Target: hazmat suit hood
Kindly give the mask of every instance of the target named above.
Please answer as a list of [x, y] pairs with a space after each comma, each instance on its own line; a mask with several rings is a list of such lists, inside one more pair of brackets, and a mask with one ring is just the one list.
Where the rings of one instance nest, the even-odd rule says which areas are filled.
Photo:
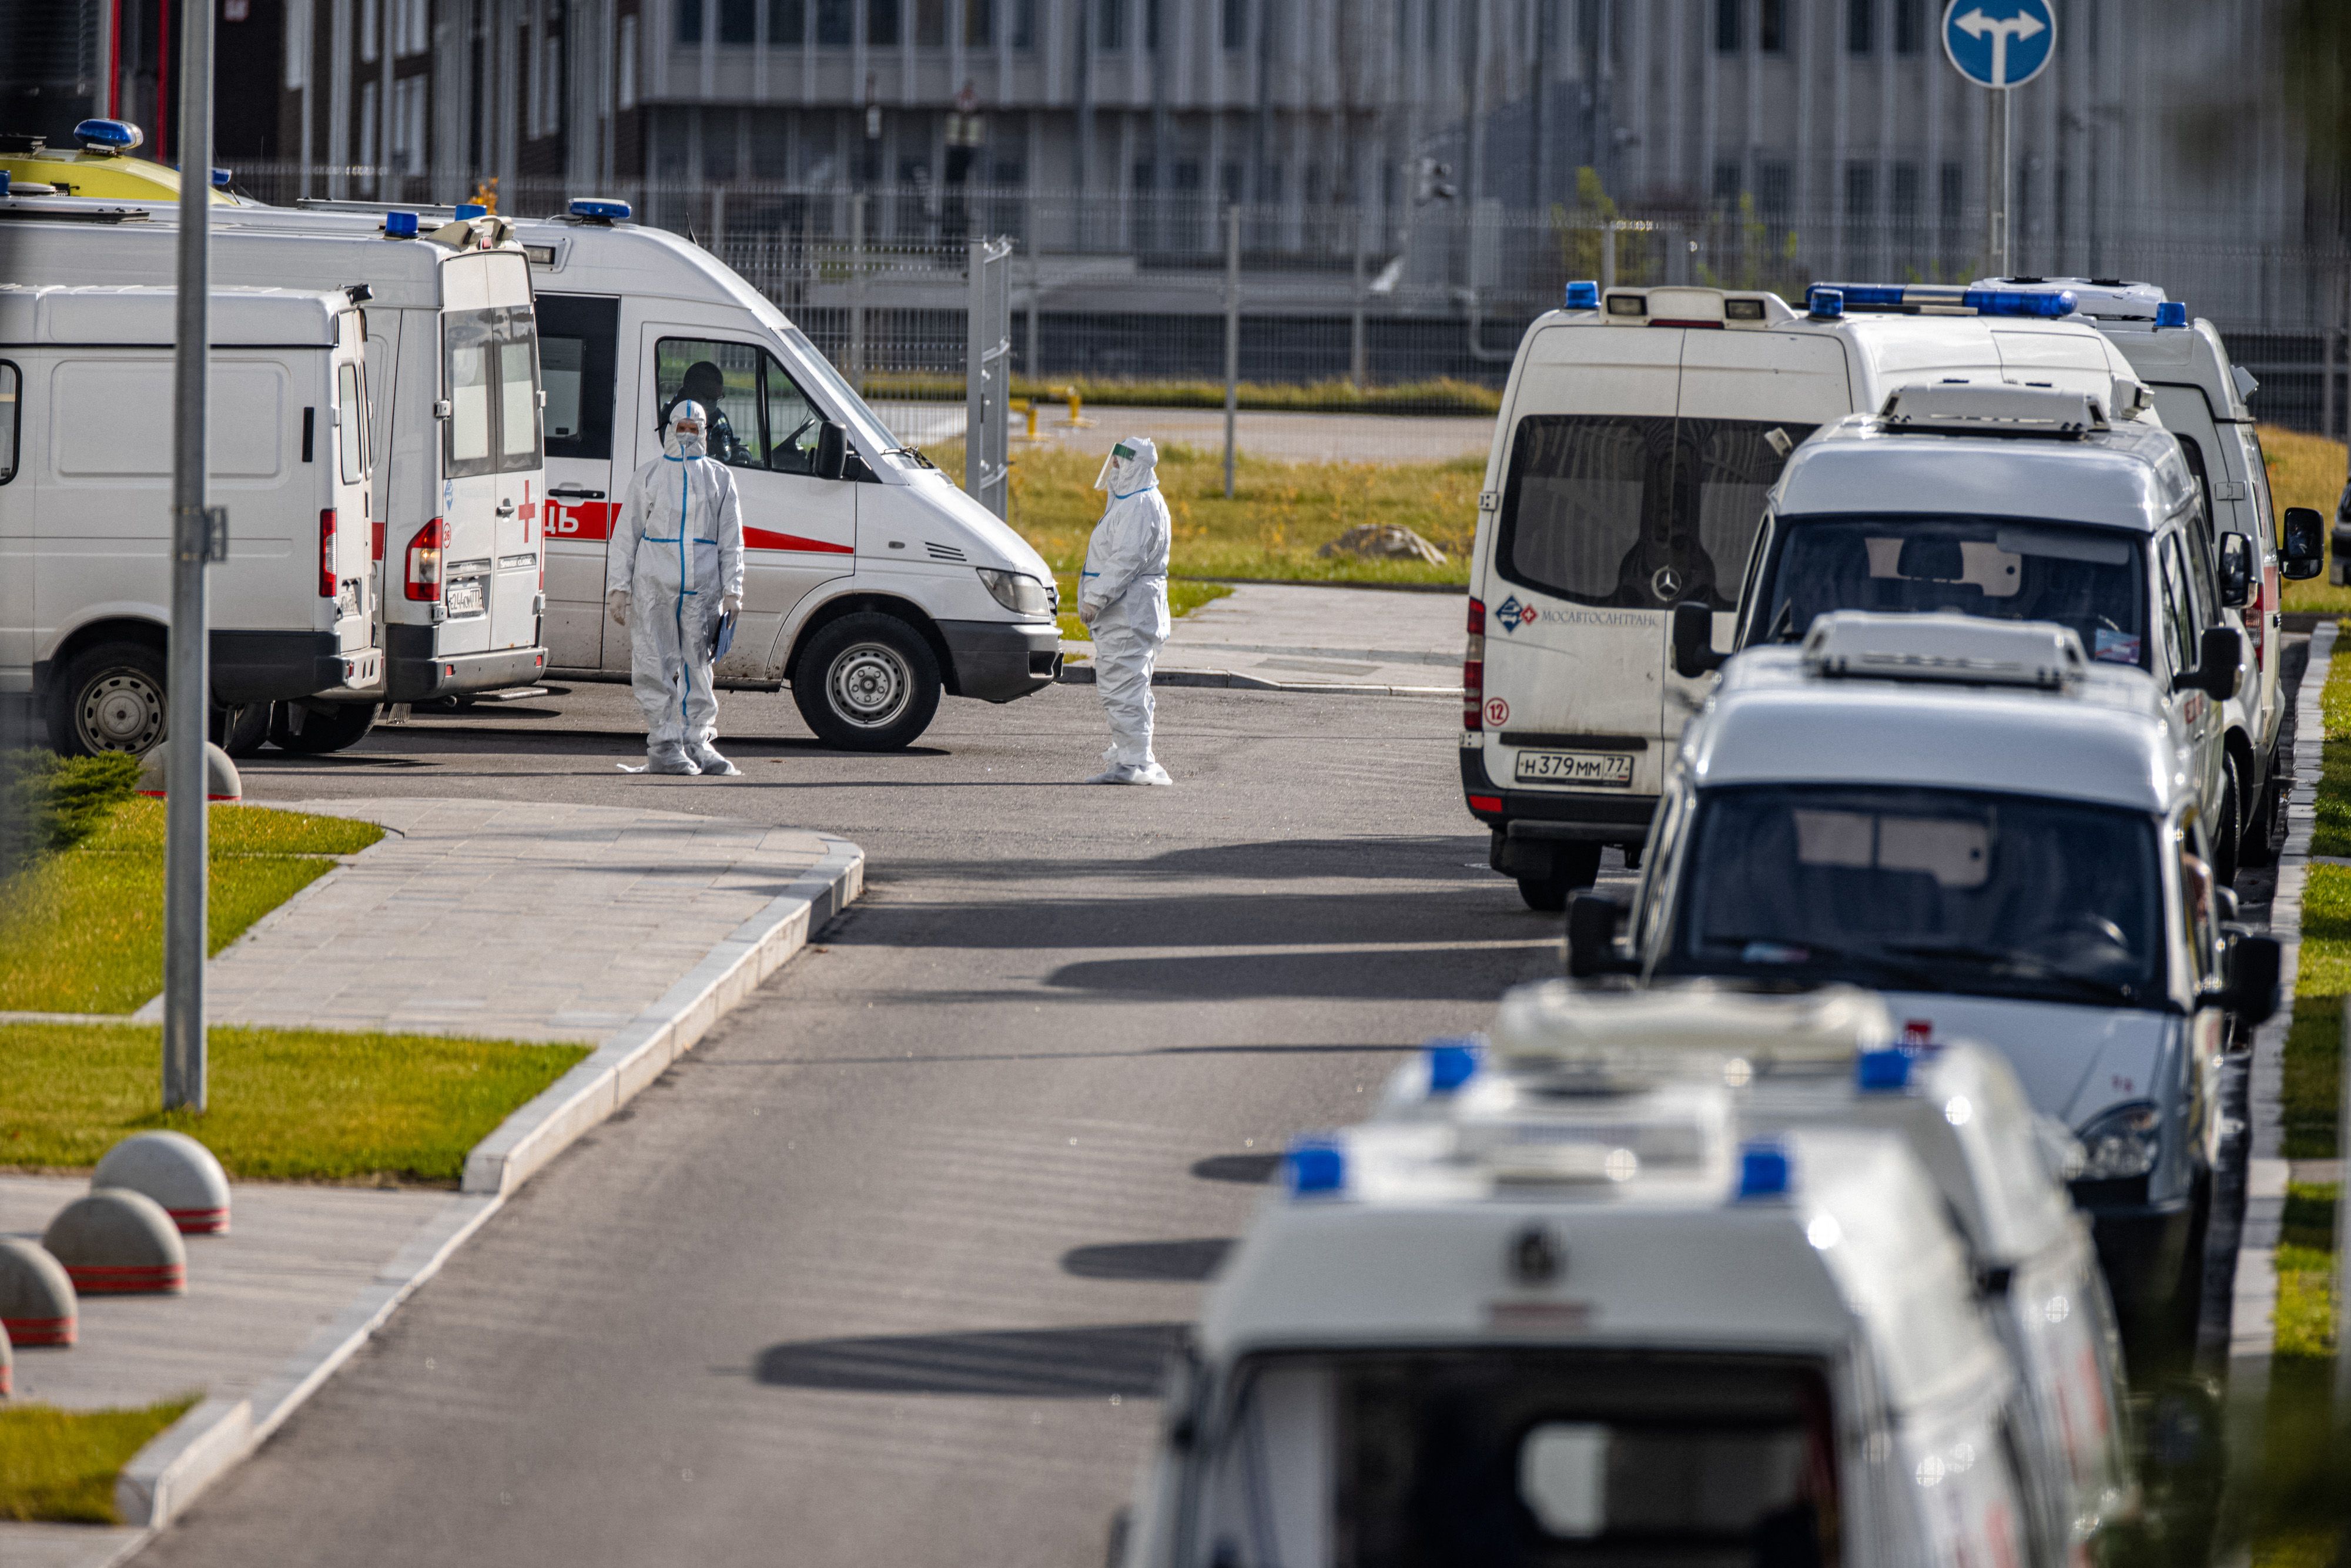
[[1156, 445], [1146, 436], [1131, 436], [1114, 444], [1092, 487], [1109, 492], [1113, 502], [1155, 486]]
[[[666, 456], [682, 459], [705, 457], [707, 453], [707, 416], [703, 405], [688, 400], [674, 405], [663, 434], [663, 449]], [[690, 433], [681, 430], [681, 425], [690, 421], [696, 427]]]

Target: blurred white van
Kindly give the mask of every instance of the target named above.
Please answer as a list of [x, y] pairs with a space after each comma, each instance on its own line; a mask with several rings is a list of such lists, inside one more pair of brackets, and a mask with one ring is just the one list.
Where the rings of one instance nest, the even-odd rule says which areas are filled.
[[[46, 719], [49, 742], [61, 753], [144, 752], [165, 737], [172, 595], [172, 420], [177, 292], [171, 288], [0, 285], [0, 691], [29, 695]], [[224, 287], [210, 298], [211, 395], [216, 413], [210, 428], [210, 502], [226, 511], [227, 557], [208, 569], [212, 700], [223, 708], [294, 700], [382, 678], [370, 563], [370, 447], [361, 310], [347, 295]]]

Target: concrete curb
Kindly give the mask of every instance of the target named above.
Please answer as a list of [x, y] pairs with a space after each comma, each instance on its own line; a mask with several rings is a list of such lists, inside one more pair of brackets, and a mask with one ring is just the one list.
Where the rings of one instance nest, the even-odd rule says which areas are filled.
[[639, 1092], [805, 945], [810, 933], [862, 893], [864, 855], [859, 845], [820, 834], [827, 852], [761, 911], [713, 947], [699, 964], [622, 1031], [539, 1096], [514, 1113], [468, 1155], [462, 1194], [404, 1246], [365, 1288], [294, 1357], [245, 1399], [204, 1399], [134, 1456], [118, 1479], [115, 1500], [120, 1519], [149, 1532], [113, 1560], [123, 1561], [282, 1426], [530, 1176]]
[[[1223, 688], [1286, 693], [1349, 695], [1460, 697], [1464, 689], [1458, 685], [1433, 686], [1319, 683], [1283, 683], [1231, 672], [1160, 669], [1153, 672], [1153, 686]], [[1056, 679], [1059, 684], [1096, 685], [1096, 672], [1091, 664], [1064, 663]]]
[[466, 1194], [508, 1194], [589, 1129], [609, 1117], [702, 1037], [715, 1022], [805, 945], [810, 930], [844, 908], [862, 891], [863, 851], [846, 840], [822, 835], [828, 847], [826, 854], [759, 913], [715, 946], [700, 964], [652, 1006], [552, 1086], [514, 1113], [467, 1155], [462, 1186]]

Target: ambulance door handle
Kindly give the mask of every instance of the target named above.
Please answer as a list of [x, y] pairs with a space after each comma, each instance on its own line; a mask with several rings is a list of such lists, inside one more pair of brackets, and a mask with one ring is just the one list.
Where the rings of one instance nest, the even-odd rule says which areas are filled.
[[606, 498], [604, 491], [574, 486], [566, 486], [550, 489], [547, 493], [549, 497], [569, 500], [601, 500]]
[[516, 503], [511, 497], [500, 501], [496, 508], [496, 515], [502, 517], [513, 516], [516, 511]]

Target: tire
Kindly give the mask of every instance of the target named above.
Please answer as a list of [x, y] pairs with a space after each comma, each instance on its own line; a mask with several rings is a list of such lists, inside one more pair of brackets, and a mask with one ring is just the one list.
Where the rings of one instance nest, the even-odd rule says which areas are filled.
[[273, 705], [267, 702], [214, 707], [214, 739], [232, 758], [247, 758], [258, 752], [268, 738], [273, 715]]
[[2239, 846], [2242, 816], [2241, 803], [2244, 797], [2240, 787], [2241, 765], [2232, 755], [2224, 759], [2222, 795], [2207, 838], [2212, 852], [2214, 879], [2222, 885], [2233, 885], [2239, 868]]
[[1593, 885], [1597, 877], [1602, 845], [1570, 842], [1560, 845], [1550, 874], [1539, 877], [1520, 876], [1516, 881], [1522, 899], [1531, 910], [1547, 914], [1562, 913], [1572, 894]]
[[909, 746], [925, 730], [935, 716], [943, 688], [937, 660], [922, 633], [896, 616], [877, 612], [862, 612], [842, 617], [814, 632], [794, 665], [791, 685], [794, 701], [804, 720], [821, 740], [835, 748], [871, 752], [896, 750]]
[[142, 755], [164, 739], [168, 716], [164, 654], [148, 644], [113, 642], [87, 649], [69, 661], [50, 695], [48, 720], [52, 747], [64, 756], [92, 756], [110, 751]]
[[299, 755], [322, 755], [345, 749], [364, 738], [373, 727], [380, 706], [372, 703], [329, 703], [297, 702], [276, 705], [269, 730], [269, 738], [278, 748]]
[[2284, 839], [2285, 815], [2283, 808], [2284, 780], [2273, 774], [2262, 789], [2257, 805], [2247, 814], [2238, 856], [2241, 866], [2265, 868], [2277, 864]]

